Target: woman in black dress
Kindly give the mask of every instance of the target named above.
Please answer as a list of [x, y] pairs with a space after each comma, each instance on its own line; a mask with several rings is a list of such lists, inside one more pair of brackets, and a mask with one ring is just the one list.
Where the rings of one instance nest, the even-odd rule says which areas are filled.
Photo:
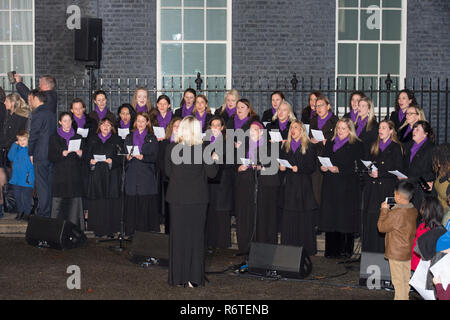
[[157, 102], [157, 108], [152, 113], [153, 117], [156, 121], [158, 127], [162, 127], [165, 131], [173, 116], [173, 114], [171, 108], [171, 102], [170, 98], [166, 95], [162, 95], [158, 97]]
[[365, 183], [363, 200], [364, 202], [362, 221], [362, 251], [369, 252], [385, 253], [385, 234], [378, 232], [377, 222], [379, 217], [380, 205], [387, 197], [392, 197], [394, 193], [394, 188], [398, 178], [388, 172], [397, 170], [403, 173], [403, 153], [401, 144], [398, 140], [396, 135], [394, 123], [389, 120], [385, 120], [380, 123], [378, 131], [378, 138], [372, 145], [368, 153], [363, 159], [372, 162], [375, 168], [368, 172]]
[[253, 109], [252, 105], [249, 100], [245, 99], [241, 99], [237, 102], [236, 109], [236, 114], [230, 117], [227, 123], [227, 129], [232, 129], [236, 130], [241, 129], [245, 132], [250, 128], [250, 124], [254, 121], [259, 121], [259, 117]]
[[358, 114], [358, 108], [359, 102], [362, 98], [366, 97], [364, 93], [361, 91], [354, 91], [350, 96], [349, 103], [350, 107], [350, 111], [343, 116], [344, 118], [348, 118], [352, 120], [353, 123], [356, 123]]
[[184, 118], [188, 116], [193, 115], [195, 100], [197, 94], [195, 90], [191, 88], [189, 88], [184, 91], [183, 98], [180, 103], [180, 108], [176, 109], [174, 113], [175, 116], [178, 117]]
[[144, 87], [138, 87], [135, 91], [133, 95], [131, 104], [132, 110], [132, 115], [134, 119], [138, 113], [151, 113], [151, 112], [154, 108], [150, 100], [150, 96], [148, 90]]
[[124, 140], [125, 140], [126, 136], [130, 133], [135, 121], [136, 115], [131, 105], [129, 104], [123, 104], [119, 107], [117, 115], [118, 113], [118, 115], [115, 127], [119, 136]]
[[227, 248], [231, 246], [231, 221], [230, 217], [234, 208], [233, 172], [234, 164], [227, 164], [226, 145], [225, 133], [226, 129], [224, 121], [220, 116], [214, 116], [211, 120], [209, 126], [211, 133], [210, 140], [208, 144], [216, 149], [221, 151], [222, 156], [218, 164], [218, 172], [215, 178], [208, 179], [210, 202], [208, 208], [208, 212], [206, 224], [206, 234], [207, 246], [210, 248]]
[[263, 124], [267, 122], [268, 123], [272, 122], [273, 118], [277, 112], [277, 110], [280, 105], [285, 99], [285, 95], [280, 91], [276, 91], [271, 94], [271, 98], [272, 106], [270, 109], [265, 110], [261, 119], [261, 121]]
[[121, 199], [121, 183], [122, 161], [119, 154], [123, 153], [122, 147], [123, 143], [122, 139], [116, 135], [113, 123], [106, 117], [100, 121], [97, 134], [89, 138], [86, 155], [86, 161], [88, 161], [90, 166], [87, 195], [88, 199], [88, 230], [93, 231], [96, 236], [99, 237], [107, 235], [111, 236], [120, 230], [121, 210], [122, 206]]
[[97, 90], [93, 95], [93, 99], [95, 106], [94, 111], [90, 112], [88, 115], [88, 117], [92, 118], [95, 122], [96, 123], [95, 127], [98, 127], [100, 121], [104, 119], [105, 118], [109, 119], [112, 124], [116, 123], [116, 118], [114, 114], [108, 109], [107, 104], [107, 96], [105, 91], [101, 90]]
[[288, 161], [292, 168], [286, 168], [280, 164], [280, 170], [286, 173], [283, 185], [284, 189], [283, 200], [283, 212], [281, 226], [281, 244], [285, 245], [300, 246], [304, 247], [309, 255], [316, 255], [317, 249], [314, 218], [317, 214], [318, 206], [312, 191], [312, 185], [311, 174], [316, 170], [317, 164], [317, 154], [314, 146], [309, 140], [306, 128], [300, 121], [294, 120], [291, 124], [288, 137], [281, 150], [280, 158]]
[[325, 232], [325, 257], [335, 258], [343, 255], [347, 257], [351, 256], [353, 252], [354, 238], [354, 233], [360, 232], [360, 213], [361, 209], [360, 198], [360, 181], [358, 176], [355, 172], [355, 162], [359, 162], [363, 155], [363, 146], [356, 135], [353, 123], [349, 118], [342, 118], [337, 123], [335, 136], [327, 141], [321, 156], [330, 158], [331, 162], [333, 166], [329, 167], [321, 166], [320, 168], [324, 175], [322, 187], [322, 192], [320, 210], [319, 229]]
[[399, 128], [403, 125], [406, 120], [406, 111], [409, 106], [414, 106], [418, 105], [415, 97], [413, 92], [409, 89], [401, 90], [397, 96], [396, 101], [395, 110], [390, 114], [390, 119], [395, 125], [397, 133], [398, 133]]
[[318, 97], [322, 96], [324, 95], [320, 92], [318, 91], [314, 91], [309, 94], [308, 100], [308, 104], [302, 111], [301, 118], [301, 122], [305, 124], [310, 124], [311, 119], [316, 115], [315, 108], [316, 102]]
[[366, 97], [360, 99], [358, 106], [358, 112], [357, 119], [355, 125], [356, 134], [362, 142], [365, 149], [365, 153], [368, 153], [368, 151], [371, 147], [373, 143], [378, 137], [378, 124], [374, 112], [374, 105], [372, 100]]
[[169, 284], [190, 286], [204, 285], [205, 255], [205, 225], [209, 199], [207, 178], [214, 178], [217, 173], [217, 167], [210, 156], [203, 156], [203, 142], [200, 122], [192, 116], [188, 116], [181, 121], [177, 138], [174, 144], [169, 145], [165, 154], [166, 173], [169, 178], [169, 184], [167, 192], [167, 201], [170, 207], [169, 274]]
[[[148, 113], [138, 113], [132, 131], [125, 139], [124, 148], [127, 152], [127, 166], [125, 178], [125, 233], [129, 236], [133, 236], [135, 231], [149, 231], [160, 232], [160, 227], [158, 209], [158, 189], [156, 177], [156, 164], [158, 152], [158, 142], [153, 132]], [[132, 154], [137, 151], [139, 151], [137, 156]]]
[[[70, 221], [84, 232], [85, 228], [82, 198], [84, 194], [82, 170], [83, 164], [83, 154], [84, 142], [81, 135], [77, 134], [72, 127], [72, 115], [68, 112], [62, 112], [59, 117], [59, 124], [61, 126], [57, 129], [57, 133], [50, 137], [48, 153], [48, 158], [53, 164], [53, 170], [51, 190], [52, 190], [52, 204], [51, 217], [53, 218]], [[77, 140], [80, 142], [80, 149], [68, 152], [69, 142]]]
[[[269, 172], [271, 169], [271, 151], [272, 147], [264, 134], [264, 130], [263, 126], [260, 122], [256, 121], [250, 125], [250, 136], [241, 147], [245, 148], [245, 158], [249, 160], [250, 164], [243, 164], [239, 158], [236, 165], [237, 173], [235, 184], [235, 209], [237, 229], [237, 240], [240, 254], [248, 254], [251, 241], [273, 244], [277, 244], [277, 200], [278, 190], [280, 183], [278, 175], [278, 164], [276, 164], [275, 172]], [[257, 210], [255, 210], [255, 174], [257, 177], [258, 186], [257, 201]]]
[[[82, 99], [78, 98], [74, 98], [72, 101], [70, 110], [72, 114], [72, 127], [75, 131], [77, 133], [83, 136], [83, 140], [84, 138], [86, 142], [89, 137], [96, 134], [97, 125], [94, 119], [90, 117], [86, 114], [86, 107]], [[77, 129], [88, 129], [88, 133], [86, 137], [81, 134], [81, 130]]]
[[227, 124], [229, 118], [233, 116], [236, 112], [236, 107], [237, 103], [241, 98], [237, 90], [233, 89], [226, 93], [222, 106], [215, 111], [215, 116], [220, 116], [224, 119], [224, 123]]
[[399, 127], [398, 133], [398, 137], [401, 143], [404, 144], [412, 140], [412, 136], [413, 128], [414, 124], [419, 121], [426, 121], [425, 115], [423, 111], [420, 107], [416, 106], [411, 106], [407, 108], [406, 113], [406, 120], [400, 128]]
[[268, 131], [279, 131], [282, 137], [284, 141], [287, 139], [289, 132], [289, 128], [291, 123], [296, 120], [295, 116], [293, 112], [292, 107], [288, 102], [284, 100], [278, 107], [277, 111], [270, 121], [271, 121], [266, 127]]
[[195, 99], [193, 114], [196, 118], [201, 124], [203, 134], [204, 133], [208, 127], [208, 125], [210, 121], [213, 116], [209, 107], [207, 97], [203, 95], [197, 95]]
[[[416, 186], [415, 193], [412, 202], [417, 209], [420, 210], [420, 206], [425, 193], [431, 192], [432, 183], [435, 179], [435, 174], [433, 168], [433, 160], [432, 160], [434, 145], [434, 135], [433, 130], [428, 122], [424, 121], [417, 121], [413, 127], [413, 139], [404, 145], [405, 154], [403, 163], [405, 172], [403, 172], [408, 178], [408, 180]], [[425, 192], [425, 188], [430, 190]]]

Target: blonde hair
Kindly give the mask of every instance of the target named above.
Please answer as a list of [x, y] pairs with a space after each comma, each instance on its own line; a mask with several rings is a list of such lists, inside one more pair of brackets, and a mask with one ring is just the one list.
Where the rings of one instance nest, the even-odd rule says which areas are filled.
[[[369, 110], [367, 126], [367, 131], [370, 131], [375, 124], [376, 122], [374, 110], [374, 105], [373, 101], [370, 98], [366, 97], [362, 97], [364, 98], [361, 98], [358, 104], [362, 102], [366, 102], [368, 104]], [[359, 118], [361, 118], [358, 112], [358, 115], [356, 119], [354, 124], [356, 124]]]
[[[300, 121], [296, 119], [292, 121], [291, 126], [295, 124], [298, 124], [302, 130], [300, 139], [301, 141], [301, 150], [303, 155], [305, 155], [308, 148], [308, 146], [310, 142], [306, 128], [306, 126]], [[291, 130], [289, 130], [288, 137], [287, 141], [284, 143], [284, 147], [287, 153], [291, 150], [291, 143], [292, 139]]]
[[238, 91], [236, 89], [232, 89], [226, 93], [224, 99], [224, 101], [222, 105], [220, 110], [220, 114], [222, 114], [225, 110], [227, 105], [226, 102], [228, 96], [231, 95], [235, 98], [236, 102], [236, 106], [237, 104], [237, 103], [241, 98]]
[[332, 141], [334, 141], [337, 135], [337, 130], [339, 123], [343, 122], [347, 124], [348, 127], [350, 132], [349, 137], [349, 141], [352, 145], [355, 141], [361, 141], [356, 134], [355, 126], [352, 120], [348, 118], [343, 118], [339, 119], [337, 123], [336, 123], [334, 135], [332, 139]]
[[[294, 114], [293, 109], [290, 103], [285, 100], [283, 100], [278, 108], [278, 109], [283, 105], [287, 105], [288, 107], [289, 112], [288, 119], [289, 122], [292, 122], [296, 120], [296, 118]], [[272, 122], [273, 121], [277, 120], [278, 116], [278, 112], [276, 112], [272, 118]]]
[[200, 122], [193, 116], [191, 115], [184, 118], [179, 125], [178, 132], [175, 142], [190, 146], [202, 144], [203, 142], [202, 131]]
[[144, 87], [138, 87], [135, 91], [133, 95], [131, 104], [134, 110], [137, 112], [136, 108], [137, 102], [137, 92], [140, 91], [145, 91], [147, 95], [146, 105], [149, 113], [153, 108], [152, 104], [151, 104], [149, 91]]
[[[407, 109], [412, 108], [414, 108], [417, 113], [419, 117], [418, 121], [427, 121], [423, 109], [418, 106], [414, 105], [410, 105]], [[405, 121], [403, 125], [398, 129], [399, 131], [408, 125], [409, 125], [407, 121]]]
[[14, 113], [15, 112], [18, 110], [25, 110], [29, 113], [29, 109], [25, 101], [19, 95], [15, 93], [12, 93], [5, 97], [8, 99], [12, 105], [14, 109]]
[[[402, 145], [398, 139], [397, 134], [395, 128], [395, 124], [390, 120], [386, 120], [386, 119], [382, 121], [381, 120], [380, 125], [380, 127], [383, 122], [384, 123], [388, 124], [389, 129], [392, 130], [392, 134], [390, 138], [392, 142], [399, 144], [401, 148], [403, 155], [403, 150]], [[373, 143], [369, 152], [373, 155], [378, 156], [378, 155], [380, 151], [379, 145], [380, 141], [380, 138], [378, 134], [377, 140]]]
[[192, 113], [194, 116], [196, 112], [197, 111], [196, 106], [197, 99], [199, 98], [203, 99], [206, 103], [206, 107], [205, 111], [207, 114], [211, 114], [211, 112], [210, 108], [208, 104], [208, 100], [206, 96], [199, 94], [201, 95], [197, 95], [194, 102], [194, 107]]

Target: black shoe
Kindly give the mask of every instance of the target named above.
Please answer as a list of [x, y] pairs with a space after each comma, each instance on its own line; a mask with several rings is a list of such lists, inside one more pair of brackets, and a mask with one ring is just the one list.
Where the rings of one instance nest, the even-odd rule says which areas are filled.
[[23, 217], [24, 213], [18, 213], [15, 219], [16, 220], [21, 220]]

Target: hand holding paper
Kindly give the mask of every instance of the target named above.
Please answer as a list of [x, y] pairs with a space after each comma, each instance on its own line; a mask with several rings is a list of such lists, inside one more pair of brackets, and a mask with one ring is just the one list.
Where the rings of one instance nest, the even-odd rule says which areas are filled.
[[367, 169], [369, 169], [373, 171], [378, 171], [378, 169], [374, 164], [373, 166], [373, 162], [369, 161], [361, 160], [361, 162], [365, 165]]
[[277, 159], [277, 160], [281, 166], [292, 169], [292, 165], [286, 160], [282, 159]]
[[89, 131], [89, 130], [87, 127], [86, 129], [82, 128], [78, 128], [77, 130], [77, 134], [81, 135], [83, 138], [87, 138]]
[[106, 155], [94, 155], [94, 160], [98, 162], [105, 162], [106, 160]]
[[283, 139], [280, 133], [280, 132], [275, 131], [271, 131], [269, 132], [270, 136], [272, 142], [281, 142]]
[[130, 131], [129, 132], [129, 128], [118, 128], [118, 135], [123, 139], [125, 139], [127, 135], [128, 135]]
[[320, 142], [321, 141], [325, 140], [325, 138], [322, 131], [321, 130], [317, 130], [311, 129], [311, 132], [313, 136], [316, 140]]
[[76, 139], [78, 140], [70, 140], [69, 143], [68, 149], [69, 153], [71, 152], [75, 152], [79, 150], [80, 150], [81, 144], [81, 139]]
[[154, 133], [158, 140], [159, 139], [164, 139], [165, 137], [165, 129], [162, 127], [153, 127], [153, 129]]
[[407, 179], [408, 177], [402, 173], [397, 170], [393, 171], [387, 171], [390, 173], [396, 176], [401, 179]]
[[322, 165], [323, 166], [327, 168], [332, 167], [333, 167], [333, 163], [332, 165], [331, 161], [329, 157], [318, 157], [320, 162]]
[[127, 146], [128, 154], [132, 154], [130, 155], [134, 157], [140, 155], [139, 147], [137, 146]]

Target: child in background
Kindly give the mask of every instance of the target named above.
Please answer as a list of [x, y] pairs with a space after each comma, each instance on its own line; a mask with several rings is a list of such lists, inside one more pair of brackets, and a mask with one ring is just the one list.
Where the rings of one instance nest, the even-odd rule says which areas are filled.
[[392, 282], [395, 290], [395, 300], [409, 300], [411, 256], [411, 250], [413, 243], [416, 230], [416, 221], [418, 213], [411, 202], [414, 192], [415, 186], [406, 180], [403, 180], [398, 182], [394, 190], [394, 196], [396, 204], [391, 210], [386, 202], [382, 202], [378, 224], [378, 230], [382, 233], [386, 233], [385, 242], [385, 256], [389, 261]]
[[17, 141], [13, 143], [8, 154], [8, 158], [12, 163], [12, 176], [9, 183], [13, 185], [14, 195], [16, 202], [18, 213], [15, 219], [19, 220], [23, 219], [28, 220], [32, 207], [32, 195], [34, 184], [34, 169], [28, 154], [28, 143], [29, 133], [25, 131], [20, 131], [17, 135]]

